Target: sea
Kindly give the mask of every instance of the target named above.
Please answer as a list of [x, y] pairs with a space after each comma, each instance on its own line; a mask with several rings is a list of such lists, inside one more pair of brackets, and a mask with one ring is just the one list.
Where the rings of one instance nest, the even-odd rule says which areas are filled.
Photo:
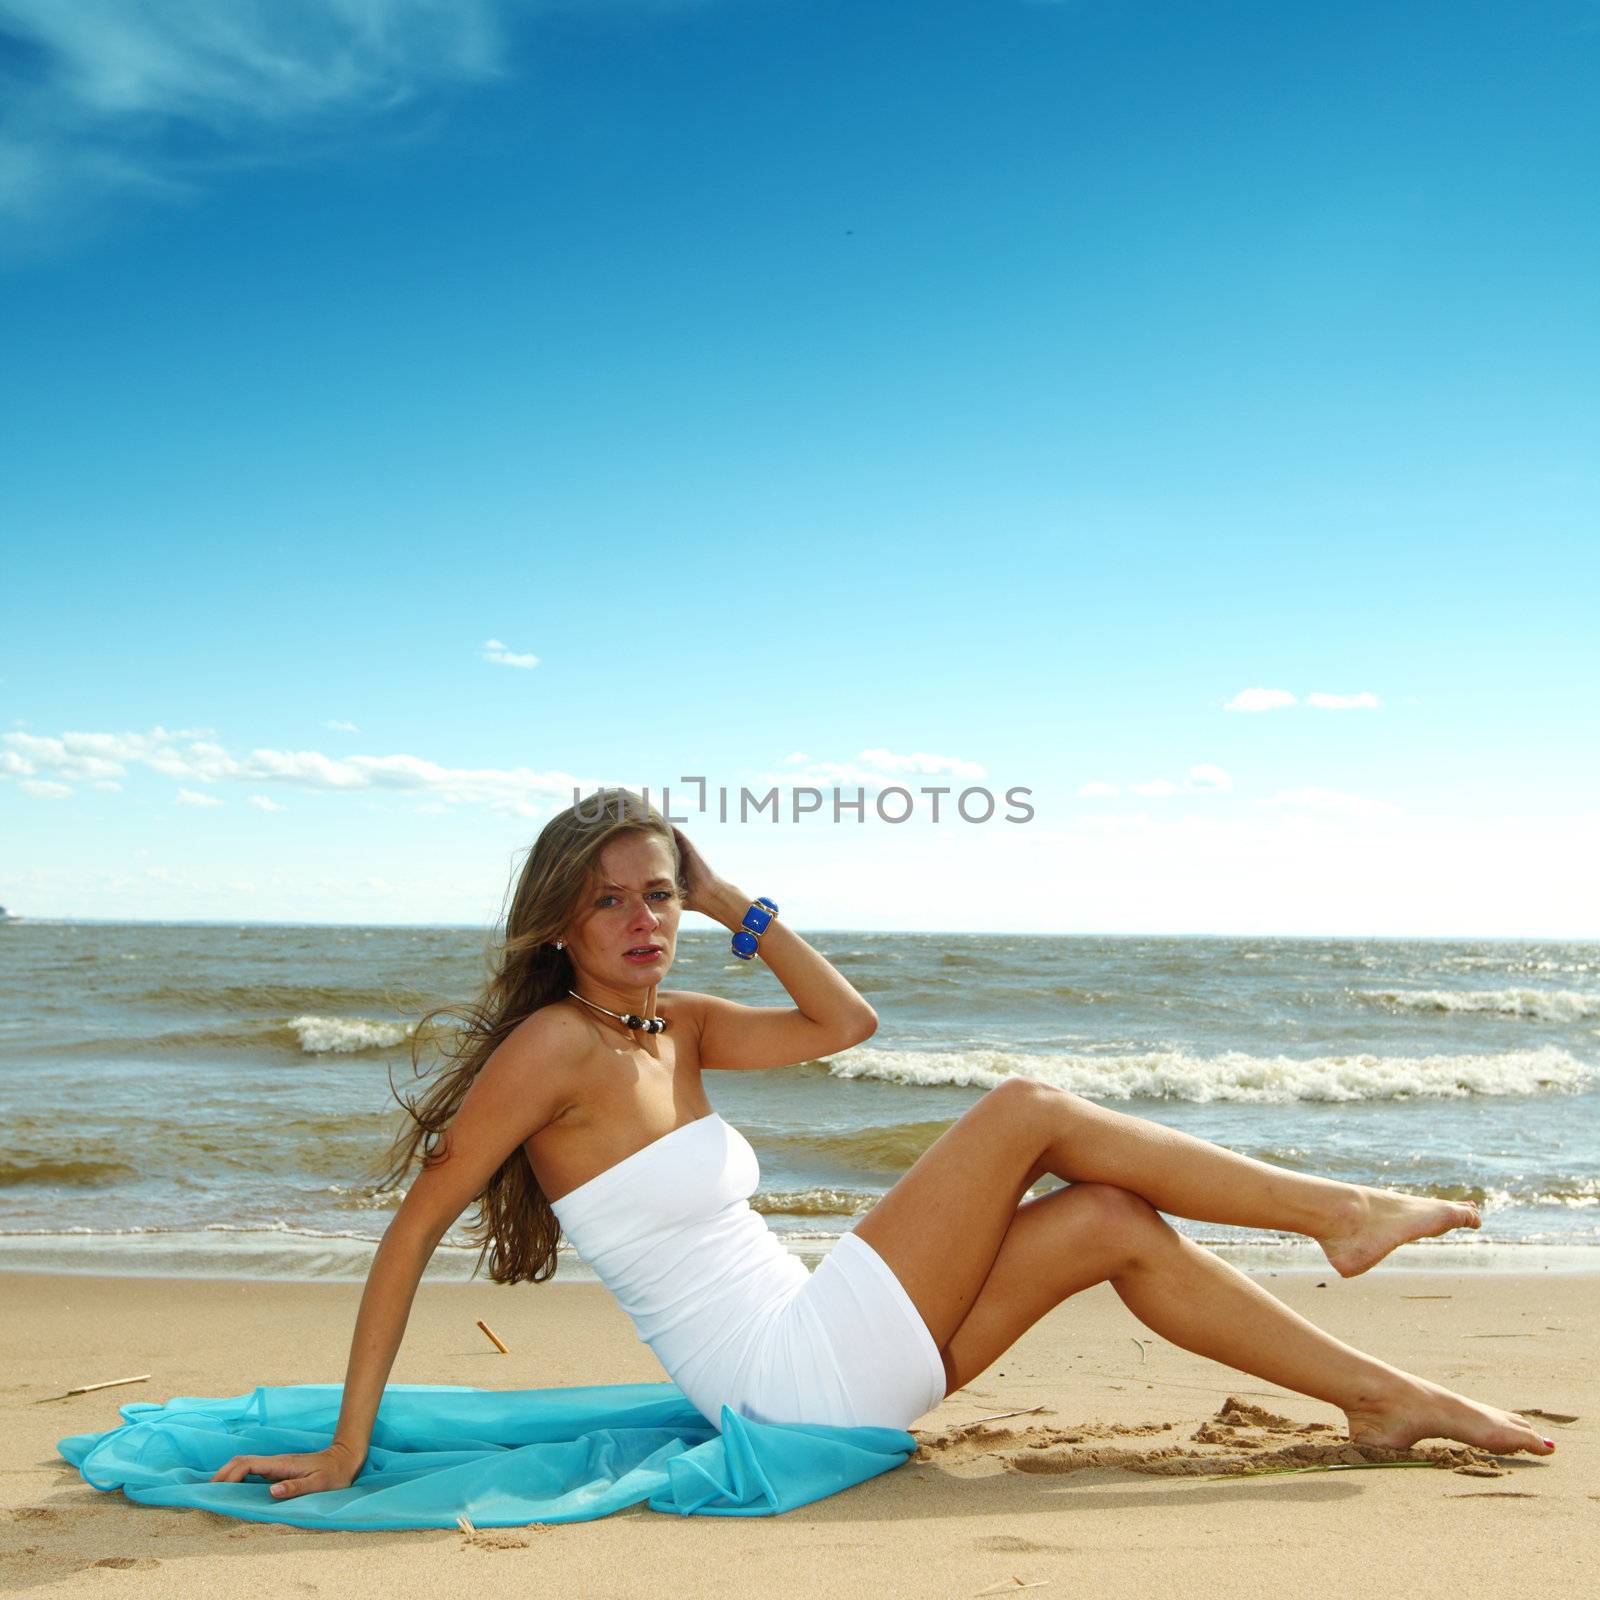
[[[710, 1103], [752, 1141], [762, 1178], [753, 1202], [787, 1246], [813, 1265], [957, 1117], [1006, 1077], [1027, 1076], [1294, 1170], [1478, 1203], [1483, 1231], [1415, 1244], [1389, 1259], [1394, 1265], [1587, 1270], [1600, 1266], [1600, 943], [1207, 937], [1074, 937], [801, 931], [876, 1007], [881, 1026], [867, 1045], [779, 1070], [706, 1073]], [[410, 1035], [429, 1006], [474, 996], [486, 972], [491, 934], [481, 928], [133, 923], [25, 919], [0, 925], [0, 1270], [317, 1280], [361, 1279], [404, 1190], [377, 1188], [374, 1171], [405, 1115], [397, 1097], [426, 1086], [413, 1072]], [[789, 1003], [770, 970], [731, 957], [724, 932], [686, 929], [668, 984], [760, 1005]], [[1172, 1219], [1184, 1230], [1240, 1264], [1327, 1270], [1309, 1241]], [[479, 1259], [462, 1233], [471, 1211], [443, 1240], [427, 1276], [467, 1279]], [[593, 1278], [564, 1243], [557, 1278]]]

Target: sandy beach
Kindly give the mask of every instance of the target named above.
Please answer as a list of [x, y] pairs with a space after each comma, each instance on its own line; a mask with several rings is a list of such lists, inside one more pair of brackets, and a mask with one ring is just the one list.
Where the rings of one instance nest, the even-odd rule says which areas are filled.
[[[772, 1518], [671, 1517], [640, 1506], [594, 1522], [479, 1532], [326, 1533], [236, 1521], [196, 1510], [146, 1507], [91, 1489], [54, 1451], [59, 1436], [114, 1426], [120, 1404], [340, 1379], [361, 1285], [0, 1274], [4, 1358], [0, 1583], [13, 1592], [348, 1596], [438, 1593], [463, 1583], [478, 1595], [696, 1596], [706, 1594], [973, 1596], [1035, 1586], [1043, 1596], [1448, 1591], [1452, 1596], [1586, 1593], [1600, 1549], [1593, 1343], [1600, 1275], [1410, 1272], [1389, 1269], [1353, 1281], [1287, 1271], [1259, 1275], [1267, 1288], [1341, 1337], [1486, 1401], [1550, 1413], [1553, 1458], [1486, 1461], [1459, 1451], [1439, 1468], [1226, 1478], [1199, 1475], [1239, 1461], [1336, 1459], [1338, 1413], [1152, 1340], [1105, 1287], [1058, 1307], [995, 1366], [915, 1426], [922, 1448], [902, 1468], [802, 1509]], [[538, 1287], [423, 1283], [392, 1380], [497, 1388], [658, 1381], [665, 1375], [608, 1294], [595, 1284], [557, 1282]], [[58, 1401], [68, 1387], [142, 1372], [151, 1381]], [[510, 1347], [502, 1356], [473, 1324], [481, 1316]]]

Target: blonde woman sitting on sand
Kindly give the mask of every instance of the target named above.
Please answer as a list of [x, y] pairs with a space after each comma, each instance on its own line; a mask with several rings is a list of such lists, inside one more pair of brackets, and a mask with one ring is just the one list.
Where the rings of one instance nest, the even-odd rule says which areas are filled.
[[[495, 1282], [549, 1279], [563, 1230], [624, 1308], [673, 1381], [715, 1426], [723, 1405], [755, 1421], [904, 1428], [987, 1369], [1034, 1323], [1073, 1294], [1107, 1280], [1136, 1317], [1173, 1344], [1340, 1408], [1356, 1443], [1403, 1448], [1428, 1437], [1459, 1441], [1497, 1453], [1553, 1451], [1524, 1417], [1467, 1399], [1331, 1338], [1211, 1252], [1174, 1231], [1161, 1214], [1310, 1236], [1342, 1277], [1361, 1274], [1405, 1242], [1480, 1224], [1474, 1207], [1346, 1184], [1279, 1169], [1023, 1077], [1006, 1080], [966, 1111], [810, 1273], [748, 1204], [760, 1178], [752, 1146], [709, 1105], [703, 1072], [783, 1067], [847, 1050], [875, 1032], [877, 1015], [837, 970], [762, 903], [716, 876], [685, 837], [627, 790], [607, 790], [553, 818], [540, 833], [516, 884], [497, 969], [446, 1072], [424, 1097], [392, 1150], [389, 1182], [402, 1182], [421, 1146], [425, 1160], [377, 1249], [361, 1300], [336, 1429], [326, 1449], [300, 1454], [232, 1457], [211, 1481], [265, 1477], [279, 1499], [351, 1485], [363, 1466], [381, 1397], [427, 1260], [468, 1204], [479, 1203], [478, 1238]], [[734, 929], [735, 954], [763, 959], [794, 1001], [791, 1008], [749, 1007], [704, 994], [662, 991], [685, 909]], [[1025, 1200], [1046, 1173], [1067, 1186]]]

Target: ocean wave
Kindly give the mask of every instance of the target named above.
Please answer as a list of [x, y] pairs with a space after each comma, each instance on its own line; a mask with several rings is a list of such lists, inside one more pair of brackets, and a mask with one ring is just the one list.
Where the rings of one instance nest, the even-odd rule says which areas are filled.
[[405, 1198], [408, 1191], [403, 1185], [384, 1188], [367, 1185], [342, 1185], [336, 1183], [325, 1186], [327, 1192], [339, 1196], [335, 1203], [340, 1208], [363, 1210], [387, 1210], [398, 1206]]
[[114, 1184], [123, 1179], [137, 1175], [135, 1169], [118, 1160], [70, 1160], [49, 1159], [34, 1161], [0, 1160], [0, 1188], [29, 1184], [80, 1186], [100, 1186]]
[[280, 1021], [243, 1021], [231, 1026], [175, 1030], [154, 1034], [127, 1036], [107, 1035], [56, 1042], [45, 1040], [29, 1045], [30, 1053], [49, 1056], [138, 1057], [212, 1056], [237, 1052], [291, 1052], [310, 1055], [392, 1049], [408, 1041], [417, 1024], [369, 1019], [303, 1015]]
[[178, 984], [168, 983], [133, 993], [132, 1000], [160, 1003], [167, 1010], [192, 1010], [208, 1017], [223, 1014], [260, 1016], [321, 1009], [384, 1009], [405, 1011], [426, 1009], [423, 995], [405, 986], [383, 986], [298, 983]]
[[955, 1086], [988, 1089], [1011, 1077], [1029, 1078], [1095, 1099], [1259, 1103], [1378, 1101], [1579, 1092], [1596, 1084], [1600, 1071], [1552, 1044], [1534, 1050], [1414, 1057], [1357, 1054], [1297, 1058], [1230, 1051], [1207, 1057], [1182, 1049], [1107, 1056], [978, 1050], [942, 1053], [857, 1048], [828, 1064], [829, 1075], [845, 1079], [870, 1079], [913, 1086]]
[[893, 1173], [905, 1170], [951, 1125], [948, 1119], [930, 1119], [834, 1129], [809, 1129], [763, 1138], [763, 1147], [799, 1164], [822, 1162], [868, 1171]]
[[374, 1049], [392, 1048], [406, 1041], [413, 1033], [415, 1025], [362, 1019], [321, 1017], [308, 1015], [291, 1019], [285, 1026], [295, 1034], [302, 1051], [308, 1054], [353, 1053]]
[[759, 1214], [771, 1216], [853, 1216], [865, 1214], [882, 1198], [881, 1194], [858, 1190], [819, 1186], [802, 1190], [761, 1192], [751, 1197], [750, 1206]]
[[1539, 990], [1526, 987], [1476, 991], [1420, 990], [1356, 990], [1358, 998], [1395, 1010], [1484, 1013], [1528, 1017], [1546, 1021], [1573, 1022], [1600, 1016], [1600, 994], [1566, 990]]

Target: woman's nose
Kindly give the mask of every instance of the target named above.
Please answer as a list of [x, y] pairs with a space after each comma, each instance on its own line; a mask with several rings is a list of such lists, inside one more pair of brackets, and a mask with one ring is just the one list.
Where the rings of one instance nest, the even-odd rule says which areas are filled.
[[649, 930], [653, 930], [660, 925], [660, 920], [649, 903], [641, 900], [633, 921], [635, 928], [643, 927]]

